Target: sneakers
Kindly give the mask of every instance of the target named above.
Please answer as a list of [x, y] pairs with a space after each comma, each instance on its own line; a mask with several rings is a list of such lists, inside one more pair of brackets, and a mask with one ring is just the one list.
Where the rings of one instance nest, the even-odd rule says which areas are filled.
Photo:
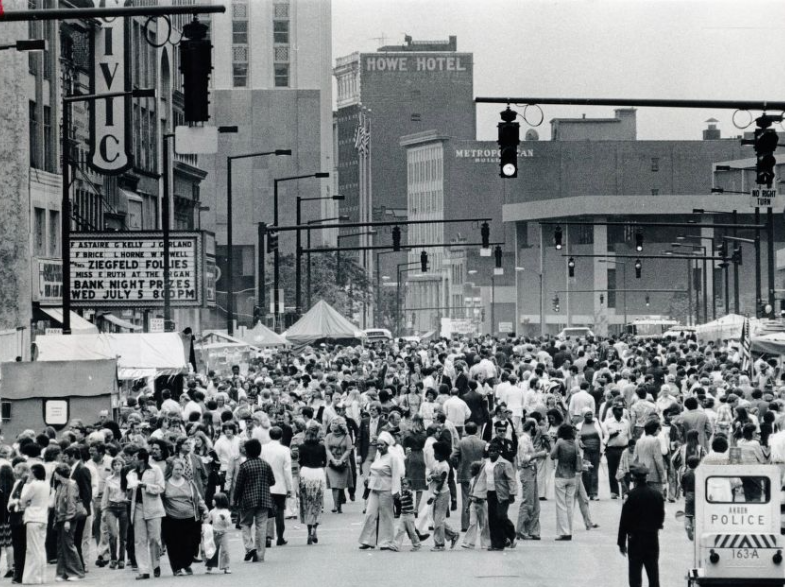
[[433, 552], [440, 552], [445, 551], [445, 547], [443, 546], [435, 546], [430, 549]]
[[224, 569], [224, 574], [232, 574], [232, 571], [231, 570], [227, 568], [228, 569]]
[[178, 577], [184, 576], [184, 574], [183, 570], [179, 569], [175, 571], [174, 570], [173, 576]]
[[413, 545], [411, 549], [412, 552], [421, 550], [421, 545]]

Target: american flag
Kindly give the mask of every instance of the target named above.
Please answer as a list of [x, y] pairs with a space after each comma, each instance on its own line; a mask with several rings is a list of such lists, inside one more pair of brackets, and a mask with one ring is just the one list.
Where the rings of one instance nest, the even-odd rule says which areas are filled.
[[361, 110], [358, 115], [358, 126], [355, 133], [355, 147], [358, 151], [360, 155], [367, 155], [370, 141], [370, 131], [366, 122], [366, 114]]
[[750, 331], [749, 319], [745, 317], [742, 329], [740, 341], [741, 367], [741, 371], [751, 376], [752, 366], [751, 352]]

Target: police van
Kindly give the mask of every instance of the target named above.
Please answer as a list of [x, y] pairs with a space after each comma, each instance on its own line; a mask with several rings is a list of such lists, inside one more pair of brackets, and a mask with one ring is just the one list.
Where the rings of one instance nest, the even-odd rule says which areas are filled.
[[783, 561], [783, 537], [780, 532], [781, 470], [775, 465], [725, 464], [701, 464], [695, 471], [694, 565], [688, 574], [688, 586], [744, 587], [785, 586], [785, 565]]

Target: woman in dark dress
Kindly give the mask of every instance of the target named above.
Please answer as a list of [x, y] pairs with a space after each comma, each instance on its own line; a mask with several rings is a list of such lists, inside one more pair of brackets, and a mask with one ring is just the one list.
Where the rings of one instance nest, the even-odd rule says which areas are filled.
[[423, 450], [426, 438], [426, 434], [423, 422], [423, 418], [418, 414], [411, 417], [411, 428], [404, 433], [402, 443], [405, 453], [405, 477], [409, 482], [411, 490], [416, 492], [416, 509], [418, 512], [423, 492], [427, 489], [426, 474], [426, 470]]
[[305, 441], [299, 447], [300, 485], [300, 521], [308, 527], [307, 545], [318, 543], [317, 530], [321, 517], [326, 483], [325, 476], [325, 467], [327, 463], [327, 452], [324, 444], [319, 441], [320, 427], [317, 422], [313, 421], [305, 430]]

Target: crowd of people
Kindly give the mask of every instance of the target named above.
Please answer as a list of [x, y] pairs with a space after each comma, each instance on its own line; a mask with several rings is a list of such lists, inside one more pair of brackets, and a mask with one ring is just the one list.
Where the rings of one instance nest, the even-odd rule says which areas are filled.
[[[136, 384], [113, 414], [102, 412], [98, 423], [73, 419], [65, 430], [27, 431], [0, 449], [0, 537], [13, 583], [43, 583], [50, 563], [58, 580], [80, 581], [91, 566], [136, 570], [138, 580], [161, 576], [161, 556], [167, 556], [174, 576], [193, 574], [195, 563], [204, 563], [207, 572], [231, 573], [228, 539], [233, 530], [241, 529], [246, 562], [265, 561], [266, 548], [286, 546], [286, 521], [296, 517], [307, 530], [307, 545], [319, 544], [318, 530], [327, 509], [339, 516], [349, 500], [362, 502], [364, 517], [358, 548], [402, 551], [406, 538], [414, 551], [431, 538], [433, 552], [460, 547], [501, 551], [541, 537], [540, 503], [555, 495], [555, 541], [572, 541], [575, 503], [587, 531], [597, 527], [589, 504], [600, 497], [600, 468], [607, 465], [607, 495], [622, 502], [632, 493], [635, 480], [671, 503], [684, 498], [685, 527], [691, 539], [695, 468], [702, 462], [727, 463], [729, 447], [739, 447], [744, 462], [785, 462], [785, 383], [777, 360], [759, 359], [749, 366], [734, 343], [700, 343], [687, 337], [671, 340], [595, 339], [591, 340], [485, 338], [415, 343], [393, 341], [365, 346], [322, 344], [295, 350], [268, 351], [247, 365], [233, 365], [230, 372], [192, 373], [181, 386]], [[619, 547], [627, 554], [627, 535], [620, 532]], [[510, 506], [519, 502], [516, 520], [510, 519]]]

